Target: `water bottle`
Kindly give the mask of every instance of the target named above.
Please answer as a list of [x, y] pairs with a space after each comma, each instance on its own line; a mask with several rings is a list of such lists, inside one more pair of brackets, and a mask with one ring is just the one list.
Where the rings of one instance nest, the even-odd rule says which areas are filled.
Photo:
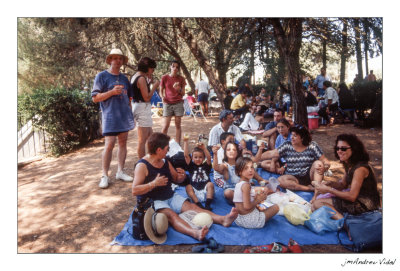
[[269, 179], [269, 183], [266, 185], [270, 190], [275, 191], [276, 191], [277, 186], [279, 185], [279, 181], [274, 177], [270, 177]]

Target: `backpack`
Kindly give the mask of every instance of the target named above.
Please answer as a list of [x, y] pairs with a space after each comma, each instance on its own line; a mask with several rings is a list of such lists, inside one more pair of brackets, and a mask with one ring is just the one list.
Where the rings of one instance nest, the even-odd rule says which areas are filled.
[[133, 212], [132, 213], [132, 235], [134, 239], [141, 240], [149, 240], [149, 239], [145, 231], [144, 224], [144, 217], [148, 209], [153, 206], [153, 201], [149, 198], [144, 198], [146, 199], [138, 200], [138, 201]]

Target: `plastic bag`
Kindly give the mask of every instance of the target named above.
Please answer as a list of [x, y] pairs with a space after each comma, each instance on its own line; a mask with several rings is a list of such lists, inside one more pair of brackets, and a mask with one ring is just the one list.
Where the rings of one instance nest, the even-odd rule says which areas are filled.
[[322, 206], [311, 214], [309, 220], [305, 222], [305, 226], [309, 228], [312, 231], [318, 234], [322, 234], [326, 232], [336, 231], [340, 230], [343, 226], [344, 222], [344, 219], [336, 220], [332, 219], [331, 217], [336, 214], [336, 212], [330, 208], [326, 206]]
[[304, 225], [305, 221], [309, 220], [310, 218], [308, 214], [304, 211], [304, 209], [297, 204], [290, 204], [290, 203], [286, 205], [283, 210], [284, 215], [289, 222], [294, 225]]

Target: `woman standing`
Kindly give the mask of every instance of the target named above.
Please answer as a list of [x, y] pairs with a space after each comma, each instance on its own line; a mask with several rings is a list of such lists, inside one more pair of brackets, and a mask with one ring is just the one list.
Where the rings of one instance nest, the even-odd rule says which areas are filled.
[[[380, 199], [377, 187], [376, 179], [372, 169], [369, 164], [369, 155], [366, 151], [362, 142], [354, 134], [342, 134], [337, 137], [334, 149], [336, 158], [338, 158], [345, 168], [345, 176], [338, 182], [326, 182], [316, 183], [316, 190], [320, 193], [330, 193], [335, 196], [332, 198], [318, 199], [313, 202], [313, 210], [317, 209], [325, 205], [333, 209], [338, 212], [332, 217], [339, 220], [343, 217], [342, 213], [345, 212], [355, 215], [378, 209], [380, 205]], [[341, 191], [347, 188], [351, 189], [348, 191]]]
[[175, 118], [175, 126], [176, 132], [175, 141], [180, 145], [181, 137], [181, 119], [184, 114], [183, 97], [185, 93], [185, 84], [186, 86], [185, 78], [178, 74], [180, 69], [180, 63], [176, 60], [172, 62], [170, 68], [170, 73], [163, 76], [161, 80], [161, 89], [160, 93], [163, 101], [163, 116], [164, 120], [163, 124], [162, 133], [167, 134], [170, 124], [173, 115]]
[[287, 164], [285, 171], [285, 175], [280, 176], [278, 179], [282, 188], [287, 188], [293, 190], [314, 191], [314, 188], [311, 184], [312, 181], [322, 181], [324, 172], [329, 169], [330, 165], [328, 159], [324, 156], [322, 151], [316, 142], [312, 141], [310, 133], [305, 127], [298, 125], [290, 128], [291, 136], [291, 142], [286, 141], [278, 148], [270, 151], [264, 152], [261, 157], [261, 160], [277, 158], [284, 158]]
[[[132, 88], [133, 94], [133, 102], [134, 104], [132, 109], [135, 121], [138, 128], [138, 146], [137, 151], [140, 160], [145, 154], [145, 145], [148, 138], [152, 133], [152, 126], [153, 124], [151, 114], [151, 105], [150, 100], [153, 95], [155, 90], [159, 87], [159, 80], [154, 81], [152, 76], [156, 67], [156, 62], [152, 59], [147, 57], [143, 57], [138, 63], [137, 72], [131, 79]], [[154, 85], [150, 92], [150, 84]]]

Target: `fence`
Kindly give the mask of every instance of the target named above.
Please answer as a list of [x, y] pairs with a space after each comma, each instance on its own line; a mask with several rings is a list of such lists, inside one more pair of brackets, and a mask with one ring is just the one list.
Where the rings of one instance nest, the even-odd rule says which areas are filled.
[[41, 155], [47, 152], [46, 143], [46, 138], [44, 130], [35, 131], [32, 126], [32, 122], [30, 119], [23, 127], [20, 119], [18, 119], [19, 123], [18, 127], [22, 127], [18, 132], [18, 145], [17, 149], [18, 153], [18, 163], [24, 162], [33, 158]]

